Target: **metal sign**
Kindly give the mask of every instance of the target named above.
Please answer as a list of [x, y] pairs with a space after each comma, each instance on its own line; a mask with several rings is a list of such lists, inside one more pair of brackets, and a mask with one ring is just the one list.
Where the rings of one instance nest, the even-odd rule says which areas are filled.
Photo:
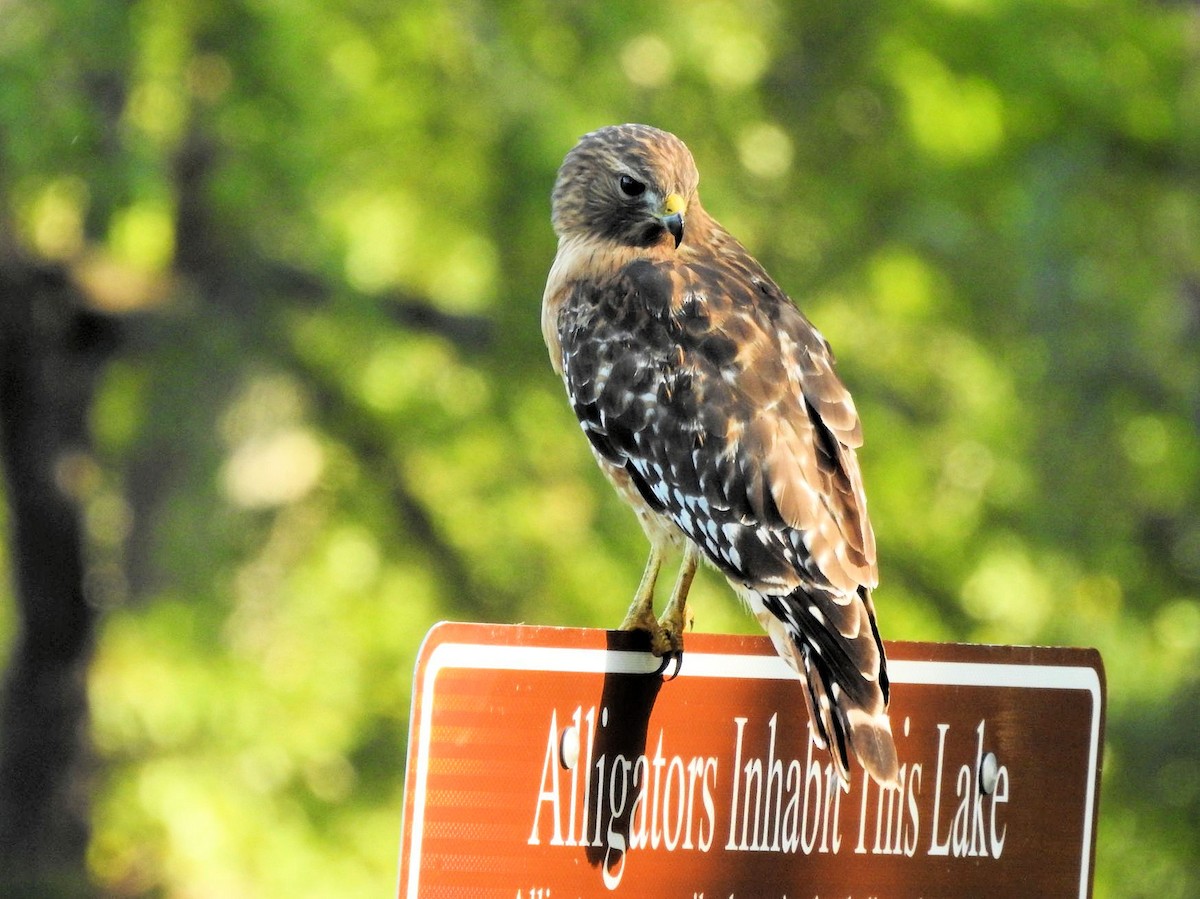
[[1090, 897], [1105, 706], [1105, 683], [1100, 657], [1094, 650], [903, 643], [888, 643], [892, 720], [901, 767], [899, 787], [882, 790], [855, 765], [851, 785], [843, 787], [826, 754], [812, 743], [800, 683], [764, 637], [689, 634], [678, 677], [665, 682], [639, 634], [520, 626], [440, 624], [427, 635], [416, 668], [399, 873], [398, 896], [551, 899], [592, 896], [821, 898]]

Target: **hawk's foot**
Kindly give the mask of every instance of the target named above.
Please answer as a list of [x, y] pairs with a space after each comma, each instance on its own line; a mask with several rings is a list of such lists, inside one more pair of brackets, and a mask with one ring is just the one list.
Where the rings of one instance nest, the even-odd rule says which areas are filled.
[[670, 653], [683, 653], [684, 631], [692, 629], [694, 618], [690, 605], [685, 602], [681, 603], [672, 603], [661, 618], [657, 622], [657, 634], [652, 632], [652, 650], [656, 656], [664, 656]]
[[666, 671], [674, 660], [677, 667], [683, 651], [683, 623], [668, 623], [667, 615], [661, 620], [654, 618], [652, 608], [632, 609], [620, 626], [621, 630], [639, 630], [648, 633], [651, 653], [664, 660], [659, 673]]
[[661, 657], [670, 653], [682, 651], [682, 630], [677, 628], [674, 632], [655, 618], [652, 611], [646, 610], [644, 614], [629, 613], [618, 629], [624, 631], [639, 630], [647, 633], [650, 638], [650, 649], [655, 656]]

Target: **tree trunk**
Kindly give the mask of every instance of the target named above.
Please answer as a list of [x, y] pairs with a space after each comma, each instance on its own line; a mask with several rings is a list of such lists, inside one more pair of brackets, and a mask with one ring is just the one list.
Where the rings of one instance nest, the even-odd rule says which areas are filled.
[[85, 855], [88, 836], [87, 666], [91, 655], [96, 614], [85, 596], [85, 548], [78, 496], [88, 457], [87, 421], [97, 376], [116, 339], [111, 321], [86, 310], [60, 270], [22, 265], [6, 258], [0, 266], [0, 445], [9, 511], [8, 530], [18, 628], [0, 698], [0, 895], [41, 896], [87, 895]]

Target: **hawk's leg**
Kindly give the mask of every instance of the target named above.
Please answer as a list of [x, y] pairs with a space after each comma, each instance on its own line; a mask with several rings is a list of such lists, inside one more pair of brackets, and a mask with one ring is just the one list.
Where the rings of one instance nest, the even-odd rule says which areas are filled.
[[646, 567], [633, 601], [624, 620], [620, 626], [619, 630], [644, 630], [651, 635], [653, 645], [657, 640], [657, 635], [661, 629], [653, 611], [654, 592], [659, 571], [664, 558], [658, 547], [652, 545]]
[[658, 620], [659, 628], [651, 647], [657, 656], [669, 653], [683, 653], [683, 633], [690, 626], [692, 617], [686, 600], [699, 563], [699, 549], [689, 540], [685, 546], [682, 564], [669, 602], [662, 617]]

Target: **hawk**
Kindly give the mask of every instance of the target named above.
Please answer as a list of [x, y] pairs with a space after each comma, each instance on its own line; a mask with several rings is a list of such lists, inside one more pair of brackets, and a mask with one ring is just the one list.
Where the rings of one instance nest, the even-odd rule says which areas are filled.
[[[860, 422], [850, 394], [838, 378], [829, 345], [745, 248], [706, 212], [697, 193], [698, 172], [688, 147], [674, 135], [643, 124], [604, 127], [585, 135], [563, 160], [552, 194], [552, 221], [559, 243], [543, 297], [541, 325], [553, 366], [562, 377], [576, 415], [603, 472], [633, 508], [651, 544], [648, 563], [622, 628], [648, 630], [655, 654], [681, 653], [690, 585], [702, 557], [720, 571], [767, 631], [777, 651], [801, 677], [816, 741], [829, 749], [842, 780], [849, 781], [848, 749], [881, 784], [897, 782], [897, 759], [889, 721], [886, 661], [870, 595], [877, 582], [876, 550], [855, 450], [862, 442]], [[654, 587], [665, 555], [682, 548], [682, 566], [662, 619], [654, 618]]]

